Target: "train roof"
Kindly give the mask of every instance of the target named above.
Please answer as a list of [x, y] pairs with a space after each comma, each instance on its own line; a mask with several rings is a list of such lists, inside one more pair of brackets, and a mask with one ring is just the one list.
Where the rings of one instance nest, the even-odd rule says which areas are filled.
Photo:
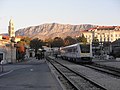
[[[84, 43], [77, 43], [75, 44], [63, 47], [59, 48], [62, 49], [67, 48], [74, 47], [78, 45], [82, 44]], [[89, 44], [91, 43], [86, 43]]]

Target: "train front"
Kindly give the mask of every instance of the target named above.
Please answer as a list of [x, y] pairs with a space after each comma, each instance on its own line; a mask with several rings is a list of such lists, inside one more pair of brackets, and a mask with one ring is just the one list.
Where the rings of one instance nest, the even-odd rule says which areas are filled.
[[92, 45], [90, 44], [80, 44], [80, 57], [83, 63], [84, 62], [92, 62], [92, 56], [93, 58], [92, 53]]

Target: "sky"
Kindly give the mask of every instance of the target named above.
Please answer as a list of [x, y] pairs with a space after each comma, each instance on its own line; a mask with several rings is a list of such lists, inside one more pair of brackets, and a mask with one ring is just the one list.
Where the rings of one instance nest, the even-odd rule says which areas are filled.
[[120, 27], [120, 0], [0, 0], [0, 33], [7, 33], [8, 31], [9, 20], [12, 18], [14, 22], [15, 27], [15, 31], [19, 29], [27, 27], [32, 26], [40, 25], [46, 23], [53, 23], [70, 24], [77, 25], [81, 24], [85, 24], [102, 25], [110, 25], [114, 26], [119, 25]]

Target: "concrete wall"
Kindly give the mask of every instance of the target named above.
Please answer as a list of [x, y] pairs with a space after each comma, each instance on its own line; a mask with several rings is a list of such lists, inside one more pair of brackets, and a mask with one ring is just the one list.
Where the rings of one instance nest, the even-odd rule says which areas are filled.
[[16, 61], [16, 48], [14, 47], [10, 48], [12, 47], [7, 47], [6, 50], [7, 50], [6, 57], [7, 62], [11, 63], [11, 62], [15, 63]]
[[11, 48], [11, 46], [1, 46], [0, 49], [0, 53], [3, 54], [3, 60], [6, 60], [6, 62], [11, 63], [11, 62], [15, 63], [16, 61], [16, 48], [14, 47]]
[[2, 35], [0, 35], [0, 40], [2, 40]]

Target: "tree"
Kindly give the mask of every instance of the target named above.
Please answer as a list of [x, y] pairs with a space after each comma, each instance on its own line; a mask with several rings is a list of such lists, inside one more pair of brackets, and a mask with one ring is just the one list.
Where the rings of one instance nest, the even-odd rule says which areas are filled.
[[44, 39], [46, 40], [44, 41], [46, 46], [51, 47], [52, 45], [53, 39], [49, 38], [48, 39]]
[[98, 42], [100, 41], [96, 38], [98, 37], [93, 37], [93, 42]]
[[37, 53], [38, 49], [42, 48], [43, 44], [44, 44], [42, 40], [37, 38], [36, 38], [30, 41], [30, 48], [36, 49], [35, 50], [35, 55]]
[[64, 40], [64, 45], [66, 46], [71, 45], [77, 43], [76, 39], [73, 38], [69, 36], [67, 36]]
[[[30, 44], [27, 42], [25, 37], [18, 42], [17, 43], [16, 48], [17, 46], [18, 51], [21, 53], [25, 53], [25, 45], [29, 44], [28, 45]], [[30, 43], [30, 40], [29, 41]]]
[[95, 38], [94, 36], [92, 43], [93, 47], [98, 47], [99, 45], [99, 41], [96, 36]]
[[53, 47], [59, 47], [64, 46], [64, 40], [60, 37], [56, 37], [53, 39], [52, 46]]
[[100, 55], [100, 50], [96, 48], [99, 47], [99, 41], [96, 36], [95, 38], [94, 36], [92, 43], [93, 51], [93, 55]]
[[26, 43], [25, 44], [25, 45], [29, 45], [30, 44], [30, 40], [32, 40], [28, 37], [24, 37], [24, 38], [20, 40]]
[[25, 50], [26, 52], [25, 47], [25, 42], [21, 41], [19, 41], [18, 43], [17, 41], [16, 48], [16, 57], [18, 61], [20, 60], [24, 60]]
[[76, 39], [78, 43], [82, 43], [80, 42], [84, 43], [87, 43], [87, 39], [85, 38], [83, 34], [81, 35], [83, 36], [80, 36], [77, 38]]

